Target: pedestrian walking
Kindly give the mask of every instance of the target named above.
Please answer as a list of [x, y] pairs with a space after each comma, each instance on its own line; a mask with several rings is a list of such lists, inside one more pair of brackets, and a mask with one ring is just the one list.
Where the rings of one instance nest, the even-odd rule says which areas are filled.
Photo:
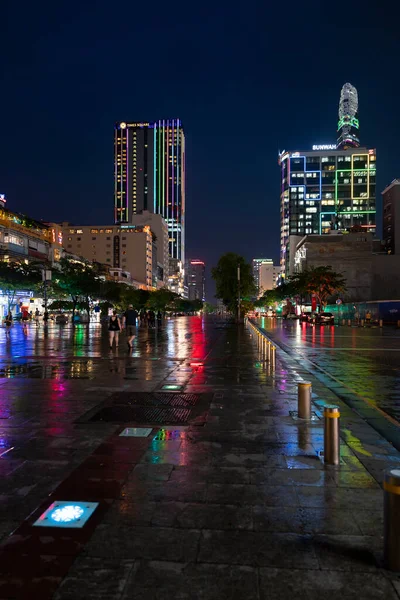
[[13, 320], [11, 312], [8, 312], [8, 313], [5, 318], [6, 336], [9, 336], [11, 328], [13, 324]]
[[118, 349], [119, 341], [119, 334], [121, 330], [121, 323], [116, 311], [114, 310], [109, 320], [109, 325], [108, 329], [109, 333], [109, 341], [110, 349], [113, 350], [113, 343], [115, 339], [115, 345]]
[[35, 316], [34, 317], [37, 328], [39, 325], [40, 311], [39, 313], [38, 307], [35, 312]]
[[47, 325], [49, 318], [49, 314], [47, 310], [45, 310], [43, 317], [44, 326], [45, 325]]
[[144, 309], [143, 308], [140, 312], [140, 326], [142, 327], [146, 325], [147, 324], [146, 322], [147, 318], [146, 320], [147, 315]]
[[30, 316], [28, 311], [27, 308], [24, 307], [22, 310], [22, 322], [23, 330], [26, 330], [27, 326], [27, 322], [30, 320]]
[[136, 328], [138, 316], [138, 312], [134, 308], [132, 304], [129, 304], [127, 311], [123, 314], [122, 329], [126, 328], [127, 340], [127, 344], [129, 349], [131, 349], [133, 340], [136, 338]]
[[157, 325], [159, 329], [162, 325], [162, 312], [159, 310], [158, 309], [157, 316]]
[[372, 315], [370, 311], [367, 311], [366, 316], [365, 314], [366, 323], [367, 325], [371, 324]]
[[147, 314], [148, 321], [149, 327], [154, 328], [155, 326], [155, 313], [153, 310], [149, 310]]

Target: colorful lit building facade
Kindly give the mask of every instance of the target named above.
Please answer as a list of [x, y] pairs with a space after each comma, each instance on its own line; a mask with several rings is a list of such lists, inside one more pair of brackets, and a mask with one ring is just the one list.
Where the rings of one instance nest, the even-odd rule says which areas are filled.
[[117, 224], [132, 223], [133, 216], [144, 211], [160, 214], [167, 223], [169, 239], [169, 257], [184, 264], [185, 254], [185, 139], [181, 122], [178, 118], [153, 122], [119, 122], [115, 124], [114, 139], [115, 169], [114, 176], [114, 192], [115, 220]]
[[281, 170], [281, 267], [284, 274], [286, 270], [287, 258], [287, 247], [290, 236], [304, 236], [310, 234], [324, 234], [339, 230], [348, 231], [356, 227], [366, 232], [375, 232], [376, 224], [376, 150], [358, 147], [337, 150], [335, 144], [325, 146], [314, 146], [312, 151], [300, 152], [283, 152], [278, 156]]

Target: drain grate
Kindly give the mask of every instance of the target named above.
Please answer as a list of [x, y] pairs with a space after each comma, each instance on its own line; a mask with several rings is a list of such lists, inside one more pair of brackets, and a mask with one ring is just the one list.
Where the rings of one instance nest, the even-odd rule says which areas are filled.
[[90, 419], [91, 423], [100, 421], [107, 422], [128, 422], [145, 423], [168, 424], [177, 424], [186, 423], [190, 416], [191, 412], [189, 409], [181, 408], [138, 407], [120, 406], [104, 407]]
[[196, 394], [166, 393], [158, 392], [154, 393], [138, 392], [134, 393], [130, 392], [119, 392], [112, 395], [110, 399], [113, 405], [146, 406], [157, 406], [161, 405], [165, 406], [182, 407], [190, 407], [196, 405], [200, 397]]
[[175, 393], [151, 392], [133, 392], [121, 391], [113, 394], [105, 401], [91, 410], [80, 418], [77, 423], [111, 422], [116, 423], [128, 423], [141, 425], [146, 424], [163, 425], [181, 425], [195, 420], [196, 424], [203, 424], [212, 396], [211, 394]]

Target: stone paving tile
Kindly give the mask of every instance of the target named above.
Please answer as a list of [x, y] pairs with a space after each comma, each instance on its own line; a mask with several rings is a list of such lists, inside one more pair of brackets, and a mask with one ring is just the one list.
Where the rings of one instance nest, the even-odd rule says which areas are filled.
[[203, 530], [201, 534], [198, 562], [259, 566], [275, 566], [291, 568], [317, 569], [319, 565], [311, 537], [292, 534], [239, 531], [221, 531]]
[[203, 564], [188, 564], [154, 561], [140, 561], [137, 570], [131, 574], [121, 600], [127, 600], [143, 598], [145, 600], [163, 600], [169, 595], [180, 600], [241, 600], [245, 598], [249, 600], [258, 600], [259, 596], [258, 589], [258, 570], [247, 566], [238, 566]]
[[349, 600], [397, 600], [397, 596], [391, 584], [382, 574], [364, 573], [351, 573], [350, 577], [348, 573], [337, 571], [303, 570], [275, 568], [260, 568], [260, 600], [319, 600], [323, 597], [331, 595]]
[[345, 512], [339, 509], [333, 509], [303, 508], [286, 507], [283, 511], [281, 507], [267, 507], [253, 506], [254, 530], [259, 531], [286, 533], [308, 534], [323, 533], [327, 534], [360, 535], [364, 532], [354, 519], [353, 514]]
[[211, 503], [232, 504], [244, 505], [248, 504], [253, 505], [267, 505], [274, 506], [279, 505], [284, 507], [289, 506], [297, 506], [299, 502], [295, 491], [294, 486], [247, 485], [223, 484], [209, 484], [207, 490], [207, 502]]
[[134, 560], [118, 560], [106, 558], [88, 558], [86, 557], [77, 559], [68, 573], [54, 597], [54, 600], [120, 600], [123, 591], [126, 585], [130, 574], [134, 566]]
[[352, 515], [355, 522], [363, 535], [376, 537], [378, 539], [383, 536], [384, 527], [383, 522], [383, 512], [382, 508], [378, 510], [361, 510], [357, 509], [352, 511]]
[[306, 485], [315, 486], [335, 486], [334, 474], [320, 470], [278, 469], [261, 468], [259, 469], [253, 469], [251, 476], [251, 483], [256, 484], [277, 485], [290, 485], [290, 486], [298, 484], [306, 486]]
[[370, 571], [377, 572], [378, 565], [376, 555], [378, 552], [379, 540], [373, 537], [348, 535], [321, 535], [314, 536], [314, 547], [321, 569], [366, 572]]
[[342, 488], [305, 486], [297, 485], [295, 489], [300, 506], [320, 508], [340, 508], [350, 510], [357, 506], [358, 509], [382, 509], [383, 494], [380, 489], [350, 489]]
[[243, 467], [219, 467], [215, 466], [203, 467], [197, 467], [175, 466], [171, 472], [169, 480], [180, 484], [186, 481], [194, 481], [201, 482], [246, 484], [250, 483], [250, 474], [249, 470]]
[[84, 550], [85, 555], [91, 557], [106, 557], [116, 559], [127, 559], [142, 558], [150, 560], [160, 560], [188, 562], [196, 560], [197, 555], [200, 532], [196, 530], [153, 527], [130, 527], [114, 524], [106, 524], [98, 527]]

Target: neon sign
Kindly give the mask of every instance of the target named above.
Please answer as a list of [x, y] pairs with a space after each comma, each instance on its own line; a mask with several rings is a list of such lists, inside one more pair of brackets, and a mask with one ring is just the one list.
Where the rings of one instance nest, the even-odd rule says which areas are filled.
[[324, 150], [336, 150], [337, 148], [336, 144], [327, 144], [323, 145], [313, 145], [312, 148], [313, 151]]

